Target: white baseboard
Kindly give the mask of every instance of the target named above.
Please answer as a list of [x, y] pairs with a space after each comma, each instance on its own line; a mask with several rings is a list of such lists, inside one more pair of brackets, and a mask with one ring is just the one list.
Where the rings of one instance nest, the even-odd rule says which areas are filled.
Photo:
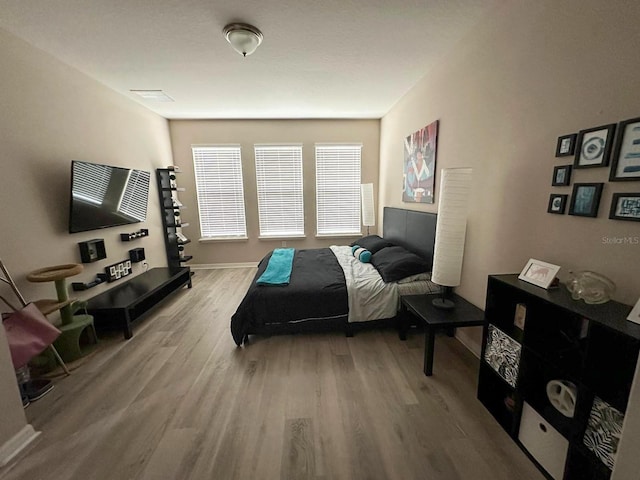
[[34, 428], [29, 424], [27, 424], [15, 435], [10, 439], [0, 446], [0, 467], [4, 467], [6, 465], [35, 439], [40, 435], [40, 432], [34, 430]]
[[457, 340], [461, 343], [478, 358], [480, 358], [481, 352], [481, 346], [475, 341], [461, 331], [463, 329], [457, 329], [455, 336]]
[[193, 264], [189, 266], [192, 270], [215, 269], [241, 268], [255, 268], [258, 266], [258, 262], [247, 262], [243, 263], [230, 263], [208, 264]]

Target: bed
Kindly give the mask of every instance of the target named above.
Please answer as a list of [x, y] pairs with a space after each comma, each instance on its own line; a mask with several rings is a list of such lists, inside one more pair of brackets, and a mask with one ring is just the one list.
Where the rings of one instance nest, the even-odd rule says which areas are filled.
[[394, 322], [398, 308], [400, 295], [435, 292], [438, 288], [427, 279], [431, 269], [435, 236], [436, 214], [389, 207], [385, 207], [383, 217], [383, 237], [368, 236], [356, 241], [373, 252], [371, 263], [364, 263], [354, 257], [351, 246], [344, 245], [327, 248], [295, 250], [289, 283], [283, 286], [259, 285], [257, 281], [263, 275], [274, 252], [270, 253], [260, 261], [257, 273], [231, 321], [231, 332], [234, 340], [239, 346], [246, 342], [250, 334], [267, 335], [277, 333], [291, 333], [342, 329], [350, 337], [356, 329]]

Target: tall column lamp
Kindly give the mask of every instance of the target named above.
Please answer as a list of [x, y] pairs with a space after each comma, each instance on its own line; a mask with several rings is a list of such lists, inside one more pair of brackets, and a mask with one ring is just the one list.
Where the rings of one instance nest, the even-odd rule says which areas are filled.
[[367, 235], [369, 235], [369, 229], [371, 226], [375, 226], [374, 197], [373, 192], [373, 186], [372, 182], [367, 184], [361, 184], [361, 199], [362, 217], [362, 221], [363, 225], [367, 227]]
[[472, 168], [453, 168], [442, 170], [440, 178], [439, 202], [436, 229], [432, 274], [431, 280], [442, 287], [442, 296], [433, 300], [433, 305], [439, 308], [452, 309], [456, 304], [449, 298], [453, 287], [460, 285], [461, 273], [465, 243], [468, 203], [471, 186]]

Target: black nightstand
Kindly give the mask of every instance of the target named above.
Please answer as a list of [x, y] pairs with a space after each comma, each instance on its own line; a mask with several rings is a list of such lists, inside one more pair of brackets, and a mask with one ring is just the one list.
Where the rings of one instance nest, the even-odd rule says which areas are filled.
[[432, 305], [432, 299], [438, 298], [441, 294], [417, 295], [401, 296], [403, 315], [410, 313], [419, 319], [424, 323], [425, 331], [424, 375], [432, 376], [435, 334], [438, 329], [452, 329], [460, 327], [483, 326], [485, 321], [483, 311], [456, 294], [452, 294], [450, 298], [455, 302], [455, 307], [449, 310], [439, 309]]

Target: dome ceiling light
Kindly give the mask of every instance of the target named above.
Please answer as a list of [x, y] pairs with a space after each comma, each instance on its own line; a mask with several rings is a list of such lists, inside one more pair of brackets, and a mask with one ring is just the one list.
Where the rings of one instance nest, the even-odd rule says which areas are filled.
[[227, 40], [237, 52], [241, 54], [245, 57], [253, 53], [261, 43], [263, 39], [263, 35], [261, 31], [255, 27], [251, 25], [240, 23], [233, 23], [224, 27], [223, 32]]

